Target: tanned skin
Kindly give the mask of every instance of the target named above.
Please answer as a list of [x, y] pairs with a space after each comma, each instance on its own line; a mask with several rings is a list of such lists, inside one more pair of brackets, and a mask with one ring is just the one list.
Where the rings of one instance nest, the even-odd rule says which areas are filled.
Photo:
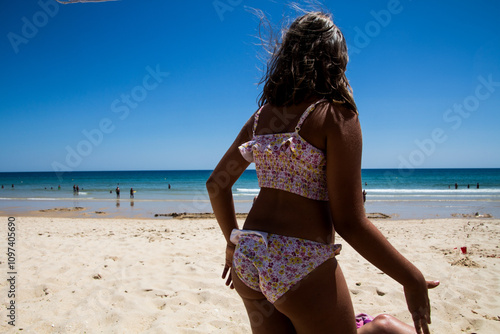
[[[341, 268], [335, 258], [326, 261], [273, 304], [269, 303], [261, 293], [249, 288], [232, 272], [226, 283], [236, 289], [245, 304], [254, 333], [382, 333], [420, 333], [429, 334], [430, 312], [428, 289], [437, 286], [439, 282], [426, 282], [421, 272], [397, 251], [365, 216], [361, 178], [362, 135], [357, 113], [336, 103], [321, 102], [305, 120], [299, 133], [302, 138], [325, 153], [327, 160], [327, 185], [330, 201], [317, 201], [285, 191], [268, 188], [262, 188], [242, 227], [237, 224], [231, 188], [249, 164], [241, 155], [238, 146], [252, 139], [253, 135], [254, 115], [249, 119], [219, 163], [206, 184], [215, 215], [227, 242], [224, 278], [232, 266], [234, 246], [230, 241], [230, 234], [233, 228], [243, 228], [333, 244], [335, 231], [366, 259], [402, 285], [415, 329], [391, 317], [384, 316], [356, 331], [352, 302]], [[302, 103], [286, 107], [274, 107], [267, 104], [262, 109], [256, 131], [257, 135], [273, 133], [293, 132], [300, 117], [307, 108], [320, 98], [312, 98]]]

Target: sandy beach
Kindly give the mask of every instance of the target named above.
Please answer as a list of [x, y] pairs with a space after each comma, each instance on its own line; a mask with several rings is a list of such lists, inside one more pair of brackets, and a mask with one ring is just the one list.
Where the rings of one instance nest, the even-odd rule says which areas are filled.
[[[0, 332], [9, 333], [250, 333], [246, 312], [237, 294], [225, 286], [221, 277], [225, 242], [214, 219], [147, 219], [73, 218], [60, 216], [56, 218], [42, 217], [15, 217], [15, 256], [14, 271], [8, 267], [7, 255], [2, 252], [0, 291], [2, 306], [0, 313]], [[421, 269], [428, 279], [440, 279], [441, 285], [430, 292], [433, 323], [431, 327], [433, 333], [500, 333], [500, 219], [466, 218], [411, 220], [374, 219], [374, 222], [395, 246]], [[346, 277], [356, 311], [373, 315], [387, 313], [411, 323], [401, 287], [366, 261], [344, 242], [342, 251], [338, 259]], [[0, 217], [3, 248], [7, 250], [8, 217]], [[9, 325], [9, 314], [14, 314], [15, 326]], [[15, 302], [15, 313], [8, 309], [13, 301]], [[467, 254], [461, 254], [460, 247], [467, 247]]]

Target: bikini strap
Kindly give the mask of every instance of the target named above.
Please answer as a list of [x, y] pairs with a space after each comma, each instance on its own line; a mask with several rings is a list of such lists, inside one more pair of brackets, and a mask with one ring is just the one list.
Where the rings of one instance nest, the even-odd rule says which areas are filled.
[[312, 111], [315, 110], [317, 104], [318, 104], [327, 100], [325, 99], [321, 99], [309, 106], [302, 115], [297, 124], [295, 130], [297, 132], [299, 132], [302, 125], [305, 120]]
[[255, 134], [259, 118], [262, 108], [263, 110], [263, 105], [255, 114], [254, 118], [253, 131], [253, 136], [255, 136]]

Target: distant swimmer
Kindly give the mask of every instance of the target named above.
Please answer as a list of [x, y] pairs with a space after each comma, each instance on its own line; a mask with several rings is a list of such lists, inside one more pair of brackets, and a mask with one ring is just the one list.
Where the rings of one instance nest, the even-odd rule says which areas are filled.
[[476, 188], [479, 189], [480, 187], [479, 183], [477, 183]]
[[455, 189], [458, 189], [458, 185], [459, 184], [455, 183]]
[[135, 192], [132, 187], [130, 190], [130, 198], [134, 198], [134, 192]]
[[115, 191], [118, 198], [119, 196], [120, 198], [120, 189], [118, 186]]

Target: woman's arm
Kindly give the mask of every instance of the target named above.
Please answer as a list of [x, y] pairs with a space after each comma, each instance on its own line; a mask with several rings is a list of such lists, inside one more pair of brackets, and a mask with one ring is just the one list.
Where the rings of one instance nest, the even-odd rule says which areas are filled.
[[[232, 192], [232, 186], [248, 166], [250, 163], [243, 158], [238, 148], [242, 144], [248, 141], [253, 137], [252, 132], [254, 116], [252, 116], [242, 129], [231, 146], [220, 161], [207, 181], [206, 185], [212, 207], [217, 221], [223, 233], [227, 243], [225, 263], [222, 275], [223, 280], [226, 277], [232, 265], [232, 261], [235, 245], [231, 243], [230, 238], [231, 231], [238, 226], [236, 218]], [[231, 274], [226, 281], [226, 285], [233, 289]]]
[[244, 159], [239, 151], [238, 146], [252, 139], [253, 115], [247, 122], [238, 135], [233, 143], [222, 158], [207, 181], [206, 185], [212, 207], [217, 221], [223, 233], [228, 245], [230, 245], [230, 235], [233, 228], [238, 228], [231, 188], [248, 166], [249, 162]]
[[366, 259], [391, 277], [403, 285], [409, 309], [412, 314], [417, 333], [421, 333], [420, 328], [422, 328], [424, 333], [429, 333], [427, 325], [430, 321], [430, 308], [428, 299], [426, 282], [421, 272], [395, 249], [372, 223], [365, 216], [362, 192], [361, 167], [362, 135], [357, 114], [351, 111], [340, 109], [336, 110], [332, 109], [327, 114], [326, 126], [327, 166], [327, 177], [331, 211], [335, 230], [343, 238]]

